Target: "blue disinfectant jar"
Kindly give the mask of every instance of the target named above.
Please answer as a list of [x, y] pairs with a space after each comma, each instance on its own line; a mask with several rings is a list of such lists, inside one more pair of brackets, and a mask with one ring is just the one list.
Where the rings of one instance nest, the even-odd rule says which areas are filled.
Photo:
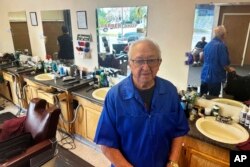
[[64, 76], [65, 74], [64, 69], [62, 65], [60, 65], [59, 68], [59, 72], [60, 76]]

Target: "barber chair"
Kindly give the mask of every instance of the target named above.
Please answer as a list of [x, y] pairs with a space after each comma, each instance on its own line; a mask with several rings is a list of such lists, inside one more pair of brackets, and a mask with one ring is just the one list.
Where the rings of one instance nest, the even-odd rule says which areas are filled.
[[[10, 153], [19, 148], [21, 144], [17, 144], [26, 137], [28, 141], [29, 139], [26, 134], [30, 134], [31, 141], [25, 149], [21, 150], [17, 153], [8, 157], [0, 162], [0, 166], [22, 167], [36, 166], [40, 166], [54, 157], [56, 150], [57, 143], [56, 140], [56, 134], [57, 126], [59, 118], [59, 114], [62, 113], [60, 109], [53, 106], [48, 109], [48, 104], [46, 100], [35, 98], [30, 101], [26, 116], [26, 118], [23, 123], [23, 132], [17, 136], [11, 138], [0, 142], [0, 156], [3, 156], [5, 152]], [[13, 144], [18, 146], [14, 147], [13, 148]]]

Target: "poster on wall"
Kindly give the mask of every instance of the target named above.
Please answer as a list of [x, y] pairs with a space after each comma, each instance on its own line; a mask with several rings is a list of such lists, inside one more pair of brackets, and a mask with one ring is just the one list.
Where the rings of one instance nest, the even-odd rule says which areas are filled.
[[87, 23], [87, 15], [86, 11], [77, 11], [77, 21], [78, 29], [87, 29], [88, 28]]
[[92, 42], [92, 35], [90, 34], [78, 34], [77, 36], [77, 40], [80, 41], [85, 41]]

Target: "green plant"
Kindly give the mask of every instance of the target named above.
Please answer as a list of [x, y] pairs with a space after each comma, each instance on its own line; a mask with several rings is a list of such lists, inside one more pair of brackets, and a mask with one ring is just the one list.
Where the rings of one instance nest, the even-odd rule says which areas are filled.
[[190, 91], [192, 92], [186, 92], [185, 95], [186, 100], [189, 104], [193, 104], [194, 105], [198, 97], [198, 93], [194, 91]]

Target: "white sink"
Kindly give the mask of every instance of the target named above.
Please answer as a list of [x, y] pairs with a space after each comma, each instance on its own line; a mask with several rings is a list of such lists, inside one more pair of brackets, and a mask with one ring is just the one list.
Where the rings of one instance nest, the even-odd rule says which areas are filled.
[[211, 100], [219, 103], [221, 103], [226, 104], [237, 107], [242, 107], [246, 106], [246, 105], [238, 101], [229, 99], [221, 98], [216, 98]]
[[108, 87], [103, 87], [105, 88], [100, 88], [93, 91], [92, 95], [95, 99], [103, 101], [105, 100], [106, 95], [110, 88]]
[[210, 117], [199, 118], [196, 122], [196, 126], [199, 131], [204, 135], [211, 139], [224, 143], [231, 144], [237, 144], [245, 141], [248, 140], [249, 136], [249, 134], [245, 128], [244, 128], [240, 125], [236, 123], [228, 124], [222, 123], [215, 120], [215, 117], [208, 116]]
[[35, 80], [44, 81], [53, 80], [54, 79], [54, 75], [49, 73], [43, 73], [45, 74], [40, 74], [35, 76], [35, 78], [34, 76]]

